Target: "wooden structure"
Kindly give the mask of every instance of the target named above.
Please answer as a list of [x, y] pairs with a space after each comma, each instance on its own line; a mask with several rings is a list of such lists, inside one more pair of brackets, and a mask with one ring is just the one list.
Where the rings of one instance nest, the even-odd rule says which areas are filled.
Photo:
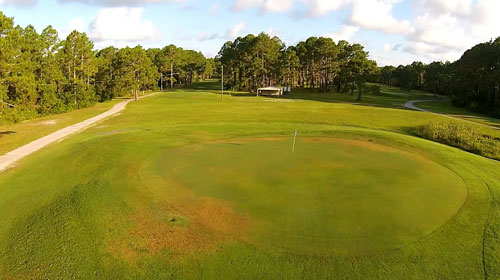
[[285, 88], [281, 87], [271, 86], [269, 87], [259, 88], [257, 91], [257, 96], [275, 96], [279, 97], [284, 95], [286, 91], [285, 92]]

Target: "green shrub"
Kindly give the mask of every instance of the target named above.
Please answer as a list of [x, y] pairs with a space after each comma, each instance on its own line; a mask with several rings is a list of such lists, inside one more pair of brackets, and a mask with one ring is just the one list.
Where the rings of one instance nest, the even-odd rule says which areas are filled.
[[442, 122], [434, 121], [416, 128], [412, 130], [413, 134], [426, 139], [452, 146], [489, 158], [500, 160], [500, 132], [494, 130], [490, 128], [484, 127], [463, 122]]
[[7, 125], [20, 122], [24, 120], [36, 117], [37, 115], [36, 111], [32, 110], [25, 110], [19, 111], [12, 108], [10, 108], [6, 106], [0, 106], [0, 125]]
[[381, 92], [381, 87], [378, 85], [371, 85], [367, 86], [367, 92], [375, 95], [379, 95]]

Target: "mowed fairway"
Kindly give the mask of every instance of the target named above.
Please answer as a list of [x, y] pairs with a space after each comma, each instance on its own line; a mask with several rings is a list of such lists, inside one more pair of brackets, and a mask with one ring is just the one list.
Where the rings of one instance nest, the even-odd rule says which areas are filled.
[[[11, 279], [500, 279], [500, 209], [498, 205], [500, 163], [453, 148], [414, 137], [408, 134], [410, 128], [443, 118], [432, 114], [384, 107], [367, 104], [336, 103], [333, 99], [307, 100], [297, 97], [283, 100], [240, 96], [219, 98], [214, 83], [201, 83], [192, 88], [162, 94], [130, 104], [122, 114], [61, 142], [50, 146], [18, 163], [16, 167], [0, 175], [0, 278]], [[299, 131], [295, 152], [291, 152], [294, 130]], [[408, 96], [408, 100], [418, 100], [418, 96]]]

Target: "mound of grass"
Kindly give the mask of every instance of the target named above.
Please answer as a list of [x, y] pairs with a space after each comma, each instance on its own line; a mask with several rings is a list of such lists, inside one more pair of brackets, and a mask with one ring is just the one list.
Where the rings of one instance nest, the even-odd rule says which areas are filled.
[[454, 122], [432, 121], [428, 123], [428, 124], [414, 128], [413, 133], [423, 138], [441, 143], [459, 148], [479, 155], [498, 160], [500, 160], [500, 133], [488, 128], [483, 128], [473, 124]]

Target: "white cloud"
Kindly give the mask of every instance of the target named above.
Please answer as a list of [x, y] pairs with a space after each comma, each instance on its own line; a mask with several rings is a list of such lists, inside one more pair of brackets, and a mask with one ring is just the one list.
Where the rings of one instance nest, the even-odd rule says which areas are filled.
[[451, 14], [445, 14], [437, 15], [425, 14], [425, 15], [418, 17], [415, 21], [416, 30], [408, 36], [410, 40], [427, 44], [445, 47], [452, 49], [464, 49], [472, 43], [467, 41], [471, 39], [467, 35], [467, 31], [462, 27], [458, 18], [450, 15]]
[[311, 17], [319, 17], [324, 16], [330, 12], [338, 10], [343, 5], [353, 1], [351, 0], [236, 0], [233, 6], [233, 10], [237, 11], [241, 11], [253, 8], [258, 8], [263, 13], [270, 13], [287, 12], [291, 11], [294, 6], [298, 4], [302, 4], [306, 7], [306, 11], [298, 10], [294, 10], [294, 12], [297, 16], [304, 17], [304, 16]]
[[233, 26], [229, 28], [226, 32], [225, 38], [229, 40], [234, 39], [239, 36], [240, 36], [242, 31], [245, 27], [246, 26], [245, 22], [240, 22], [240, 23]]
[[447, 0], [415, 0], [415, 3], [418, 10], [438, 14], [448, 13], [459, 14], [465, 14], [470, 13], [473, 0], [451, 0], [453, 1]]
[[496, 0], [478, 0], [477, 5], [473, 7], [473, 8], [467, 19], [470, 28], [470, 32], [475, 36], [483, 39], [484, 40], [494, 37], [500, 36], [500, 17], [498, 13], [500, 10], [500, 1]]
[[233, 5], [232, 9], [235, 11], [244, 11], [244, 10], [257, 7], [262, 6], [263, 2], [262, 0], [258, 1], [259, 0], [252, 1], [254, 0], [237, 0]]
[[89, 37], [97, 43], [102, 42], [135, 43], [149, 41], [160, 38], [161, 36], [151, 21], [142, 19], [144, 8], [130, 8], [123, 7], [119, 8], [106, 8], [100, 10], [89, 26]]
[[417, 0], [416, 11], [417, 15], [414, 21], [415, 30], [407, 36], [408, 45], [404, 50], [410, 53], [421, 55], [430, 59], [443, 60], [449, 60], [453, 61], [461, 57], [464, 51], [481, 42], [487, 41], [500, 35], [500, 18], [497, 11], [500, 10], [500, 1], [496, 0], [459, 0], [453, 1], [437, 0], [433, 1], [427, 0]]
[[259, 8], [262, 12], [266, 13], [275, 12], [285, 12], [290, 10], [294, 4], [295, 0], [237, 0], [233, 6], [233, 10], [237, 11], [241, 11], [252, 8]]
[[335, 41], [344, 40], [348, 41], [352, 39], [356, 34], [359, 30], [359, 27], [346, 25], [343, 25], [338, 32], [328, 33], [323, 35], [324, 37], [328, 37], [333, 39]]
[[266, 33], [271, 37], [277, 36], [275, 37], [281, 37], [282, 32], [275, 29], [271, 27], [269, 28], [264, 32]]
[[244, 21], [234, 25], [230, 27], [226, 30], [225, 34], [221, 34], [215, 33], [209, 35], [208, 33], [201, 33], [197, 36], [197, 40], [201, 42], [205, 41], [214, 40], [233, 40], [238, 37], [240, 36], [246, 25]]
[[211, 5], [209, 9], [209, 14], [212, 16], [218, 16], [219, 14], [220, 5], [219, 3], [215, 3]]
[[202, 33], [198, 35], [197, 40], [201, 42], [205, 41], [209, 39], [209, 34], [205, 33]]
[[30, 7], [36, 5], [38, 2], [38, 0], [0, 0], [0, 5], [4, 6], [11, 5], [17, 6], [20, 7]]
[[[177, 3], [183, 3], [189, 0], [57, 0], [57, 3], [61, 4], [70, 3], [78, 3], [96, 6], [118, 7], [131, 6], [143, 6], [149, 4], [154, 4]], [[22, 7], [29, 7], [34, 6], [38, 4], [39, 0], [0, 0], [0, 5], [4, 6], [11, 5]]]
[[66, 39], [67, 36], [72, 32], [76, 30], [77, 31], [82, 32], [86, 32], [87, 26], [83, 18], [79, 17], [70, 20], [66, 27], [62, 28], [63, 29], [58, 30], [59, 36], [62, 39]]
[[353, 1], [351, 0], [300, 0], [303, 4], [307, 6], [308, 10], [305, 15], [307, 16], [314, 17], [321, 17], [326, 15], [331, 12], [336, 11], [344, 5], [348, 4]]
[[388, 52], [392, 50], [390, 49], [392, 49], [390, 44], [385, 44], [384, 47], [384, 52]]
[[376, 30], [392, 34], [409, 34], [412, 30], [411, 23], [407, 20], [398, 21], [393, 16], [392, 11], [393, 5], [402, 1], [400, 0], [358, 0], [353, 2], [351, 15], [348, 21], [351, 24], [372, 30]]
[[262, 12], [266, 13], [275, 12], [293, 12], [294, 15], [300, 17], [322, 17], [345, 6], [351, 6], [351, 13], [346, 24], [353, 26], [357, 26], [372, 30], [378, 30], [384, 32], [395, 34], [408, 34], [411, 30], [411, 26], [410, 21], [406, 20], [399, 21], [394, 18], [392, 14], [393, 5], [403, 0], [236, 0], [232, 10], [241, 11], [252, 8], [258, 8]]
[[394, 57], [383, 55], [384, 56], [378, 55], [375, 55], [371, 56], [371, 59], [377, 61], [377, 65], [380, 67], [383, 67], [389, 65], [398, 65], [402, 63], [399, 59], [395, 59]]
[[142, 6], [146, 4], [152, 4], [175, 3], [182, 3], [187, 0], [57, 0], [58, 3], [79, 3], [98, 6], [112, 6], [116, 7], [133, 6]]
[[453, 61], [457, 59], [462, 55], [463, 51], [459, 50], [452, 50], [448, 48], [440, 46], [433, 45], [420, 42], [413, 42], [407, 46], [404, 50], [405, 51], [412, 54], [417, 55], [428, 58], [433, 60], [446, 61]]
[[[256, 8], [263, 12], [287, 13], [301, 17], [324, 17], [330, 13], [344, 8], [349, 12], [340, 31], [324, 35], [336, 39], [350, 40], [359, 30], [373, 30], [392, 35], [403, 35], [407, 42], [404, 48], [399, 44], [393, 47], [393, 51], [401, 50], [430, 60], [439, 58], [457, 60], [464, 51], [476, 44], [500, 36], [500, 17], [498, 13], [500, 6], [500, 0], [358, 0], [235, 0], [233, 10], [240, 11], [252, 8]], [[394, 16], [394, 6], [400, 4], [404, 4], [409, 7], [410, 1], [415, 9], [413, 15], [405, 19], [399, 19]], [[390, 52], [391, 47], [384, 47], [385, 52]]]

